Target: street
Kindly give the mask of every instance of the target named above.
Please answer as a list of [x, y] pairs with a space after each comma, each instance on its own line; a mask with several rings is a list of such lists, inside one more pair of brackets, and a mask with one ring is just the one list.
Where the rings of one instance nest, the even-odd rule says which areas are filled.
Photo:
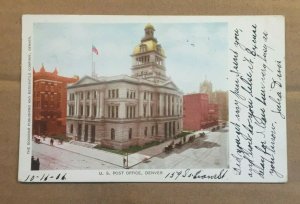
[[[156, 146], [146, 149], [134, 154], [130, 155], [129, 162], [133, 162], [133, 165], [129, 165], [133, 169], [167, 169], [190, 168], [228, 168], [228, 127], [215, 132], [210, 132], [204, 137], [197, 137], [194, 142], [185, 144], [179, 148], [174, 148], [170, 153], [161, 153], [142, 163], [142, 159], [134, 161], [134, 158], [143, 158], [153, 151], [155, 151]], [[61, 169], [68, 169], [72, 170], [79, 169], [122, 169], [121, 165], [117, 164], [122, 161], [123, 156], [90, 148], [86, 148], [80, 147], [80, 151], [73, 147], [78, 147], [77, 145], [65, 144], [65, 146], [72, 146], [72, 152], [61, 148], [44, 144], [37, 144], [33, 142], [33, 155], [36, 159], [38, 157], [40, 161], [40, 170]], [[95, 154], [89, 154], [92, 156], [84, 155], [84, 153], [91, 151]], [[106, 156], [100, 160], [98, 155], [103, 155], [105, 152]]]
[[170, 168], [168, 169], [191, 168], [228, 168], [228, 128], [214, 132], [210, 132], [205, 138], [198, 138], [192, 143], [186, 144], [180, 148], [174, 150], [170, 153], [163, 153], [150, 159], [150, 160], [144, 163], [140, 163], [131, 168], [138, 169], [163, 169]]
[[33, 141], [32, 147], [33, 151], [33, 155], [35, 159], [38, 157], [40, 161], [40, 170], [66, 169], [68, 170], [85, 169], [120, 169], [121, 167], [89, 157], [62, 149], [44, 144], [37, 144]]

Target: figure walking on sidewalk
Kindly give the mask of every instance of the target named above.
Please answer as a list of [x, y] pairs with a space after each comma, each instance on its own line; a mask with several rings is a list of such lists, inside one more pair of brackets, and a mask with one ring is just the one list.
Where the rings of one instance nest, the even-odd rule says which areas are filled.
[[123, 167], [126, 167], [126, 158], [124, 156], [123, 161]]

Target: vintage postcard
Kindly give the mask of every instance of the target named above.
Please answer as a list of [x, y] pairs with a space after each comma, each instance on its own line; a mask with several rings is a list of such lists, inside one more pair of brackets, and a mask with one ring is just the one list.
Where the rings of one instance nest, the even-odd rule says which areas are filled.
[[24, 15], [22, 22], [22, 77], [19, 165], [18, 180], [22, 182], [287, 182], [286, 110], [285, 81], [285, 22], [282, 16], [121, 16], [29, 15]]

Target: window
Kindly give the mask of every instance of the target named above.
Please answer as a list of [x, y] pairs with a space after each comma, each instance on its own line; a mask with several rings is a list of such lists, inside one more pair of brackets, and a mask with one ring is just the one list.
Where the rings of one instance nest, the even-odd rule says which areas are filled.
[[82, 117], [83, 113], [83, 105], [80, 105], [80, 114]]
[[147, 130], [148, 130], [146, 126], [144, 130], [144, 135], [147, 136]]
[[146, 92], [144, 92], [144, 100], [146, 100]]
[[82, 134], [82, 124], [78, 124], [78, 136], [80, 137]]
[[112, 98], [115, 98], [115, 90], [112, 90]]
[[119, 107], [117, 106], [115, 106], [116, 110], [116, 118], [118, 118], [118, 113]]
[[132, 137], [132, 128], [129, 128], [129, 137], [128, 135], [129, 139], [130, 141]]
[[88, 117], [90, 114], [90, 106], [88, 104], [86, 107], [86, 116]]
[[111, 90], [109, 90], [108, 94], [109, 96], [107, 97], [111, 98]]
[[70, 133], [73, 133], [73, 124], [71, 124], [70, 127]]
[[111, 128], [111, 140], [115, 140], [115, 129], [113, 128]]
[[93, 94], [94, 92], [93, 97], [95, 100], [97, 95], [96, 93], [98, 92], [94, 91]]
[[144, 108], [143, 112], [144, 110], [143, 114], [145, 118], [146, 116], [146, 105], [144, 105], [143, 110]]
[[111, 116], [113, 119], [115, 115], [114, 114], [114, 106], [111, 106], [111, 112], [112, 110], [111, 115]]
[[93, 116], [96, 117], [97, 107], [96, 105], [93, 105]]
[[119, 91], [120, 90], [116, 89], [116, 98], [120, 97], [119, 96]]
[[109, 105], [108, 108], [108, 117], [109, 119], [111, 115], [110, 112], [111, 109]]
[[90, 92], [87, 92], [87, 99], [90, 99]]
[[155, 136], [154, 135], [155, 126], [152, 126], [151, 132], [151, 136]]

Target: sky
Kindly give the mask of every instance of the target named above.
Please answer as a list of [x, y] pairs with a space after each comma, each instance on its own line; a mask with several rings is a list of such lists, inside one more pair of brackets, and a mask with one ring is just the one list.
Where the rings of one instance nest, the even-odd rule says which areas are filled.
[[[99, 76], [111, 76], [123, 74], [131, 75], [131, 55], [135, 46], [139, 44], [144, 34], [145, 23], [115, 23], [111, 24], [81, 23], [35, 23], [33, 30], [33, 63], [35, 70], [39, 70], [43, 64], [47, 71], [52, 71], [57, 67], [59, 75], [70, 77], [76, 75], [80, 77], [87, 75], [91, 75], [92, 69], [92, 44], [98, 49], [99, 55], [93, 55], [96, 72]], [[167, 76], [169, 76], [182, 92], [187, 93], [199, 92], [200, 83], [205, 79], [210, 80], [213, 84], [213, 90], [228, 90], [227, 71], [227, 54], [228, 50], [227, 23], [160, 23], [153, 24], [155, 31], [154, 35], [165, 51], [166, 59], [165, 63]]]

